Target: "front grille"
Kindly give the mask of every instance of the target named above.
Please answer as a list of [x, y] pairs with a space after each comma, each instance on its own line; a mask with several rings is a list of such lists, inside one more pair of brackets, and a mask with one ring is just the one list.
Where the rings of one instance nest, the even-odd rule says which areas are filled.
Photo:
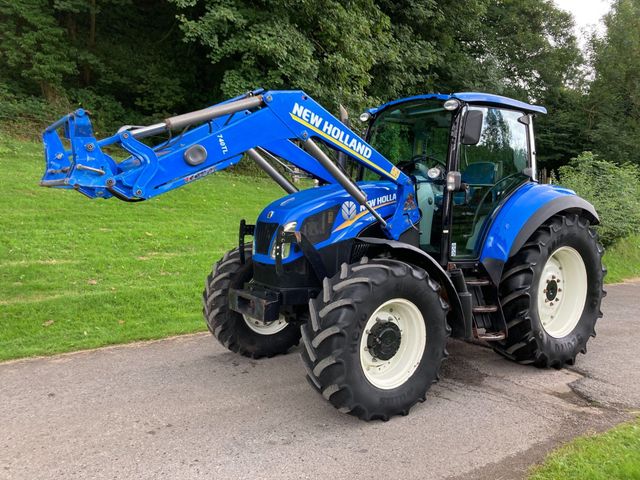
[[262, 254], [268, 254], [271, 241], [278, 227], [279, 223], [274, 223], [258, 222], [255, 229], [255, 233], [254, 237], [255, 241], [255, 253]]

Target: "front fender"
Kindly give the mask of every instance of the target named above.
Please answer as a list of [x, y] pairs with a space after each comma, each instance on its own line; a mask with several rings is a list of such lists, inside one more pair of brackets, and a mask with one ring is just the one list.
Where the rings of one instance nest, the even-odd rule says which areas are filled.
[[576, 195], [572, 190], [555, 185], [541, 184], [531, 182], [523, 185], [507, 198], [494, 215], [481, 252], [480, 259], [494, 283], [498, 286], [504, 266], [508, 259], [520, 250], [530, 236], [546, 221], [555, 214], [565, 211], [572, 211], [579, 212], [584, 215], [594, 224], [599, 223], [599, 218], [594, 207], [590, 203]]

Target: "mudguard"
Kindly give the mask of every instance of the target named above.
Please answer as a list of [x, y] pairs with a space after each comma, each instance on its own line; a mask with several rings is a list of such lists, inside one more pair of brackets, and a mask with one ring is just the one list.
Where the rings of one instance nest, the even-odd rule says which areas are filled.
[[465, 319], [463, 307], [457, 292], [449, 276], [439, 263], [425, 252], [419, 248], [403, 242], [371, 237], [358, 237], [358, 241], [365, 243], [382, 252], [387, 251], [392, 254], [394, 258], [423, 268], [430, 276], [435, 278], [442, 286], [445, 290], [450, 308], [447, 318], [449, 324], [453, 331], [466, 331], [465, 326], [465, 322], [472, 322], [471, 318]]
[[504, 266], [508, 259], [520, 250], [530, 236], [547, 220], [555, 214], [565, 211], [581, 212], [592, 224], [599, 224], [599, 218], [595, 209], [590, 203], [576, 195], [574, 191], [556, 185], [540, 184], [530, 182], [519, 187], [495, 212], [481, 251], [480, 259], [495, 285], [499, 284]]

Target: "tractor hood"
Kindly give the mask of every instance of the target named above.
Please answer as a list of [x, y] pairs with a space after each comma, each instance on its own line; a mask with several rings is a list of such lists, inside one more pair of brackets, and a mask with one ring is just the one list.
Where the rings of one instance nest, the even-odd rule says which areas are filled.
[[[260, 225], [269, 224], [274, 234], [276, 226], [288, 226], [293, 230], [303, 232], [319, 250], [326, 245], [358, 236], [359, 231], [376, 221], [366, 208], [360, 205], [339, 185], [331, 184], [296, 192], [273, 202], [264, 209], [258, 218], [257, 229], [264, 228]], [[360, 188], [367, 196], [368, 202], [384, 219], [394, 213], [397, 194], [397, 187], [394, 183], [385, 181], [376, 181], [372, 182], [357, 182]], [[255, 256], [258, 261], [270, 263], [269, 254], [261, 255], [257, 250]], [[261, 250], [271, 252], [275, 235], [270, 235], [269, 248]], [[286, 262], [295, 260], [300, 254], [291, 253]], [[291, 223], [295, 221], [295, 228]]]

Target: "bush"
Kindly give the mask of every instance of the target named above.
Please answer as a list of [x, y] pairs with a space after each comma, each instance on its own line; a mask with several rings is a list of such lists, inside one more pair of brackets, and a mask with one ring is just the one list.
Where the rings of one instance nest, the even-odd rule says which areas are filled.
[[66, 98], [61, 98], [52, 104], [39, 97], [19, 95], [13, 93], [8, 85], [0, 83], [0, 131], [21, 138], [37, 139], [44, 128], [63, 114], [71, 110]]
[[120, 102], [110, 95], [97, 94], [92, 89], [70, 89], [53, 100], [49, 101], [37, 96], [23, 95], [13, 93], [8, 85], [0, 83], [0, 131], [19, 138], [38, 139], [44, 128], [64, 115], [80, 107], [87, 109], [90, 113], [95, 135], [101, 137], [112, 135], [122, 124], [149, 124], [159, 121], [160, 115], [148, 118], [134, 111], [125, 109]]
[[637, 167], [630, 165], [620, 166], [602, 159], [590, 152], [584, 152], [565, 166], [559, 168], [559, 183], [564, 186], [573, 190], [579, 195], [594, 205], [600, 217], [601, 224], [598, 228], [600, 239], [605, 246], [611, 245], [617, 240], [623, 238], [640, 231], [640, 172]]

